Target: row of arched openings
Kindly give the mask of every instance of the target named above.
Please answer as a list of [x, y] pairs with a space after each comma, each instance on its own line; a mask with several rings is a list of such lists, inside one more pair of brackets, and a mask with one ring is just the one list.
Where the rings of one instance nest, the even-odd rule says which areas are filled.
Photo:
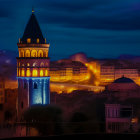
[[48, 67], [48, 62], [44, 63], [45, 62], [41, 62], [39, 66], [35, 61], [33, 64], [27, 63], [26, 65], [24, 64], [20, 64], [20, 61], [18, 64], [18, 67], [23, 66], [23, 67], [26, 66], [28, 67], [33, 66], [33, 67], [37, 66], [44, 67]]
[[43, 52], [43, 50], [37, 50], [39, 51], [32, 49], [34, 50], [29, 51], [31, 50], [27, 50], [23, 51], [25, 50], [20, 50], [19, 53], [19, 57], [47, 57], [48, 56], [48, 52], [47, 51]]

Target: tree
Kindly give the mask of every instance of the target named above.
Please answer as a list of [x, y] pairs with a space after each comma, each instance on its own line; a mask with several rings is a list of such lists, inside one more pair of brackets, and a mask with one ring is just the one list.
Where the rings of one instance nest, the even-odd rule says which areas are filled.
[[53, 135], [60, 134], [62, 133], [62, 129], [61, 125], [62, 121], [62, 111], [59, 107], [50, 105], [46, 106], [38, 105], [39, 106], [34, 106], [28, 109], [24, 114], [24, 119], [28, 125], [34, 127], [39, 131], [40, 135]]

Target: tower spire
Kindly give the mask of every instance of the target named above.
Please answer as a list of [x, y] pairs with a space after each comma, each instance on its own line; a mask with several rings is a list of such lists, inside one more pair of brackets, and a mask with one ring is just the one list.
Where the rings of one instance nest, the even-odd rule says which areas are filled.
[[32, 9], [32, 13], [34, 13], [35, 12], [33, 6]]

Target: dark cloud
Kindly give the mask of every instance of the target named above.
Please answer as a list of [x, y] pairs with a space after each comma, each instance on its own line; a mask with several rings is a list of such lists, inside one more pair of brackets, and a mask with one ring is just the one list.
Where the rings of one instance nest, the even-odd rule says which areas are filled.
[[38, 20], [43, 33], [51, 45], [50, 50], [50, 55], [51, 59], [60, 59], [67, 56], [81, 51], [87, 53], [87, 55], [99, 58], [108, 57], [112, 57], [117, 56], [121, 54], [139, 54], [140, 50], [140, 11], [140, 4], [139, 0], [0, 0], [0, 40], [1, 44], [0, 49], [17, 50], [16, 44], [18, 40], [23, 34], [26, 25], [30, 16], [31, 12], [33, 6], [35, 10], [35, 14]]
[[132, 1], [127, 0], [123, 0], [123, 2], [120, 0], [113, 0], [115, 1], [109, 0], [83, 0], [70, 0], [72, 1], [62, 0], [53, 0], [49, 1], [41, 1], [39, 5], [43, 8], [40, 13], [39, 16], [42, 22], [47, 23], [56, 24], [60, 24], [67, 27], [83, 28], [96, 29], [100, 29], [121, 30], [135, 30], [140, 29], [140, 10], [138, 6], [139, 5], [140, 5], [136, 0]]

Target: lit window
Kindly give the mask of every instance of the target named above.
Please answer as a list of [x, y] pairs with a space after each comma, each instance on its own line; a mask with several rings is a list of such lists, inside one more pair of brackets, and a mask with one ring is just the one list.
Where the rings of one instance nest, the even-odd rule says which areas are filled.
[[25, 57], [30, 57], [30, 51], [28, 50], [26, 50], [25, 55]]
[[37, 43], [39, 43], [39, 38], [37, 38]]
[[37, 57], [37, 51], [36, 50], [32, 50], [31, 55], [31, 57]]
[[42, 61], [40, 65], [42, 67], [44, 67], [44, 63]]
[[43, 57], [43, 51], [41, 50], [39, 50], [38, 55], [38, 57]]
[[29, 62], [28, 64], [27, 62], [27, 66], [30, 66]]
[[35, 68], [33, 71], [33, 75], [34, 77], [38, 76], [38, 72]]
[[37, 62], [35, 62], [34, 64], [33, 62], [33, 67], [37, 66]]
[[37, 83], [34, 83], [34, 89], [37, 89]]
[[27, 43], [31, 43], [31, 38], [28, 38], [27, 41]]
[[18, 69], [18, 75], [20, 78], [20, 69]]
[[43, 74], [43, 70], [40, 70], [40, 75], [42, 78]]
[[22, 69], [21, 76], [25, 76], [25, 72], [24, 69]]
[[48, 70], [45, 70], [45, 76], [48, 76]]
[[26, 75], [28, 78], [30, 75], [30, 70], [31, 69], [27, 68]]

